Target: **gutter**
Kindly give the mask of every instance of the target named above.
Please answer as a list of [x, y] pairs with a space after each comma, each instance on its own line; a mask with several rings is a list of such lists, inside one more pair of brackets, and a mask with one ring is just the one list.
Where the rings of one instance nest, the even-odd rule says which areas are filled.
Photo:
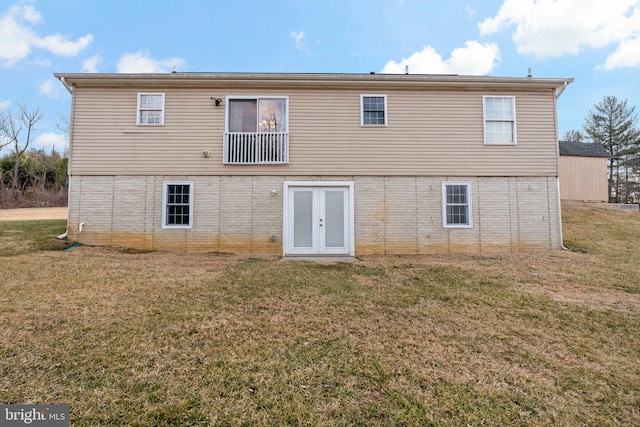
[[64, 76], [56, 76], [64, 86], [70, 94], [73, 94], [73, 87], [67, 83], [67, 82]]
[[314, 89], [327, 88], [366, 88], [371, 91], [373, 87], [412, 90], [410, 89], [427, 90], [431, 88], [442, 89], [474, 89], [518, 90], [524, 88], [559, 91], [563, 85], [571, 83], [574, 79], [564, 78], [531, 78], [458, 75], [410, 74], [372, 74], [284, 73], [163, 73], [131, 74], [109, 73], [54, 73], [55, 78], [66, 78], [66, 84], [71, 86], [100, 87], [114, 88], [119, 87], [157, 87], [162, 84], [170, 87], [193, 88], [203, 89], [224, 87], [228, 89], [241, 88], [245, 89], [262, 88], [266, 85], [275, 88], [310, 87]]

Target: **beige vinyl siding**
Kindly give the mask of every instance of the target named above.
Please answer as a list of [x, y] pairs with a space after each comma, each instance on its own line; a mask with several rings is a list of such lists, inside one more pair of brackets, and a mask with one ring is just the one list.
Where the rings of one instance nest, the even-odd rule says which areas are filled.
[[[557, 176], [557, 162], [554, 95], [552, 90], [523, 91], [493, 90], [394, 90], [311, 89], [245, 90], [210, 87], [205, 89], [148, 87], [140, 88], [102, 88], [76, 87], [74, 95], [74, 126], [71, 149], [71, 175], [309, 175], [430, 176], [455, 174], [477, 176]], [[228, 96], [287, 96], [289, 100], [289, 165], [222, 165], [223, 136], [225, 128], [225, 105], [216, 107], [209, 99], [213, 96], [224, 99]], [[516, 97], [517, 146], [488, 146], [483, 144], [482, 95], [507, 95]], [[136, 126], [137, 92], [165, 92], [165, 126]], [[360, 127], [360, 95], [364, 93], [385, 93], [388, 101], [388, 127]], [[211, 151], [208, 159], [202, 156], [203, 149]]]
[[594, 202], [600, 202], [607, 203], [608, 197], [607, 158], [597, 157], [560, 156], [559, 165], [559, 171], [560, 193], [562, 200], [571, 201]]

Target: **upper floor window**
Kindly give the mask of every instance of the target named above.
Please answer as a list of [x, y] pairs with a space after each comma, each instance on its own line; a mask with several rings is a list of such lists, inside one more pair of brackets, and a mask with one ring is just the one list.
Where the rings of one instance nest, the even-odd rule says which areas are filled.
[[187, 182], [180, 181], [176, 182], [165, 182], [163, 192], [163, 228], [191, 228], [193, 219], [193, 182]]
[[228, 119], [227, 128], [229, 132], [285, 132], [288, 130], [287, 103], [287, 98], [230, 98], [228, 101]]
[[361, 126], [387, 126], [387, 102], [386, 95], [361, 95]]
[[516, 122], [515, 97], [511, 96], [483, 96], [484, 132], [484, 144], [516, 144]]
[[471, 199], [471, 187], [469, 183], [463, 182], [443, 182], [443, 226], [446, 228], [471, 228], [473, 224], [472, 222]]
[[164, 125], [164, 111], [165, 97], [164, 93], [138, 93], [137, 120], [137, 125]]

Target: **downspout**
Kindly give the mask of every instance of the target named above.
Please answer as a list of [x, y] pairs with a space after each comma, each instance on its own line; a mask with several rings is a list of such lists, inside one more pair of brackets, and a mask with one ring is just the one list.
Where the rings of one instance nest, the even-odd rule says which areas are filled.
[[[69, 222], [70, 218], [69, 211], [69, 206], [71, 187], [71, 160], [72, 144], [73, 122], [75, 104], [74, 87], [67, 82], [64, 76], [59, 76], [58, 78], [63, 85], [71, 95], [71, 108], [69, 120], [69, 146], [67, 155], [68, 157], [67, 169], [68, 182], [67, 205], [68, 210], [67, 215], [67, 228], [63, 234], [56, 237], [59, 239], [67, 239], [69, 234]], [[79, 230], [81, 232], [82, 223]]]
[[559, 213], [559, 221], [560, 243], [562, 250], [568, 250], [564, 243], [562, 220], [562, 212], [561, 199], [560, 188], [559, 165], [560, 160], [559, 149], [559, 143], [557, 115], [557, 101], [558, 99], [567, 87], [570, 82], [565, 81], [562, 86], [554, 91], [555, 100], [554, 105], [554, 110], [556, 133], [556, 146], [557, 154], [556, 152], [557, 177], [556, 181], [557, 191], [557, 198]]

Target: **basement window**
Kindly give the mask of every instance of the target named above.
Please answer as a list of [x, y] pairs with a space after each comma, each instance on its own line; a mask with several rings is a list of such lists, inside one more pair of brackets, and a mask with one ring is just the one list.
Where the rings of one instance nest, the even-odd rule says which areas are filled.
[[179, 181], [175, 182], [165, 182], [163, 192], [163, 228], [192, 228], [193, 214], [193, 182], [188, 182]]
[[443, 228], [472, 228], [471, 191], [471, 187], [470, 183], [464, 182], [443, 182], [443, 188], [442, 192], [443, 202]]

